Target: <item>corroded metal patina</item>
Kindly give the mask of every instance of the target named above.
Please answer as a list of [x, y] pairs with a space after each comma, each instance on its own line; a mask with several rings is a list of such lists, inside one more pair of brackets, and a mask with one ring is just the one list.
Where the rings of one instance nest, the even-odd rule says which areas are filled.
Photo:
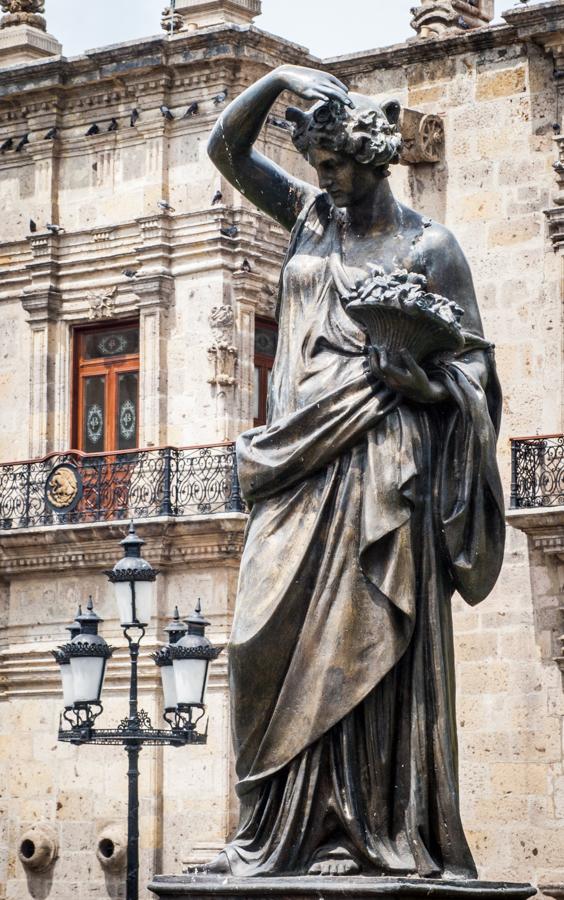
[[[222, 114], [210, 138], [209, 153], [220, 171], [251, 201], [292, 233], [282, 274], [278, 313], [280, 334], [270, 390], [267, 424], [243, 434], [236, 445], [243, 496], [252, 507], [241, 568], [237, 606], [230, 648], [230, 678], [241, 815], [238, 832], [207, 871], [231, 876], [362, 875], [476, 878], [476, 871], [459, 814], [451, 596], [457, 589], [471, 606], [486, 598], [498, 578], [504, 547], [503, 496], [495, 457], [501, 398], [491, 345], [485, 340], [468, 264], [452, 233], [395, 200], [385, 175], [400, 156], [399, 105], [355, 94], [329, 73], [283, 65], [246, 90]], [[417, 361], [405, 347], [372, 346], [365, 329], [347, 313], [347, 302], [376, 270], [388, 289], [426, 297], [419, 321], [448, 314], [459, 337], [452, 346]], [[275, 101], [285, 89], [317, 104], [308, 112], [290, 108], [295, 145], [317, 171], [319, 188], [297, 179], [269, 161], [254, 146]]]

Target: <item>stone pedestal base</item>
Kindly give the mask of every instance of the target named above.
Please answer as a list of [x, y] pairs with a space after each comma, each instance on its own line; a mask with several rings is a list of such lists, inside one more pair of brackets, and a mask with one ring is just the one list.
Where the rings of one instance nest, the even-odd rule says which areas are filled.
[[530, 884], [513, 884], [500, 882], [452, 881], [358, 877], [318, 877], [314, 876], [283, 878], [254, 878], [242, 879], [201, 875], [166, 876], [155, 876], [148, 888], [160, 898], [174, 898], [178, 900], [204, 900], [213, 896], [231, 900], [270, 900], [276, 898], [287, 900], [327, 900], [331, 898], [348, 898], [352, 900], [367, 900], [372, 897], [384, 900], [414, 900], [421, 898], [440, 900], [526, 900], [537, 892]]
[[24, 24], [0, 29], [0, 67], [24, 63], [43, 58], [60, 55], [62, 51], [62, 46], [52, 35], [29, 25]]

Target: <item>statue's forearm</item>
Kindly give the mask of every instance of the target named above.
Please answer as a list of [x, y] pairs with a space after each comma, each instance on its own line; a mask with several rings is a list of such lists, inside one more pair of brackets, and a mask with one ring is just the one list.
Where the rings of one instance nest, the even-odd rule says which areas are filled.
[[276, 69], [249, 87], [230, 104], [219, 119], [212, 132], [208, 146], [208, 152], [213, 161], [217, 163], [223, 158], [244, 155], [250, 151], [258, 136], [271, 107], [285, 87], [284, 81], [280, 69]]

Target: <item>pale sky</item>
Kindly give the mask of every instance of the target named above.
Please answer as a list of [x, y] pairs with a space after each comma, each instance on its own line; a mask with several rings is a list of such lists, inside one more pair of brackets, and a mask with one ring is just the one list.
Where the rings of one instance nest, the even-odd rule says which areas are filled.
[[[418, 5], [416, 0], [262, 0], [263, 15], [255, 21], [260, 28], [287, 38], [307, 47], [318, 56], [327, 57], [385, 46], [402, 41], [414, 34], [409, 25], [411, 7]], [[160, 27], [160, 15], [167, 0], [46, 0], [46, 13], [49, 31], [62, 42], [65, 55], [74, 56], [85, 50], [140, 37], [162, 33]], [[496, 0], [496, 13], [515, 5], [516, 0]]]

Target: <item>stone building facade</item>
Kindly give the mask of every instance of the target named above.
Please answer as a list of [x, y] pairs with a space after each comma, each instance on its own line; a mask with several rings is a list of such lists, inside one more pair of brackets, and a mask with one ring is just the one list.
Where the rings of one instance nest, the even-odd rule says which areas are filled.
[[[125, 515], [135, 514], [147, 558], [160, 569], [157, 615], [146, 643], [153, 650], [176, 603], [185, 614], [201, 596], [215, 643], [226, 643], [233, 609], [246, 514], [220, 502], [199, 504], [204, 459], [230, 454], [227, 443], [256, 419], [257, 334], [274, 320], [278, 272], [288, 237], [280, 227], [249, 206], [216, 172], [206, 156], [206, 137], [226, 101], [280, 62], [327, 68], [356, 90], [403, 103], [404, 161], [391, 175], [399, 197], [454, 230], [471, 263], [487, 336], [495, 343], [505, 402], [499, 453], [508, 497], [511, 486], [510, 436], [561, 433], [563, 376], [564, 140], [561, 136], [564, 88], [564, 3], [560, 0], [515, 7], [494, 27], [492, 3], [424, 0], [414, 15], [415, 36], [401, 45], [320, 61], [299, 45], [263, 32], [253, 25], [261, 0], [181, 0], [163, 16], [164, 35], [100, 49], [67, 61], [39, 23], [15, 22], [0, 30], [0, 388], [0, 898], [118, 897], [123, 880], [119, 849], [125, 841], [126, 759], [117, 749], [67, 746], [56, 741], [61, 701], [57, 670], [48, 651], [61, 641], [78, 602], [93, 594], [107, 640], [121, 648], [111, 662], [104, 691], [105, 723], [116, 722], [124, 715], [127, 671], [123, 641], [103, 571], [116, 561]], [[510, 511], [506, 563], [495, 593], [476, 610], [455, 602], [463, 817], [482, 877], [564, 884], [564, 693], [559, 668], [564, 514], [557, 508]], [[209, 742], [206, 748], [147, 749], [142, 752], [142, 879], [210, 858], [234, 825], [225, 653], [213, 667], [209, 693]], [[119, 339], [126, 324], [138, 332], [135, 446], [147, 454], [126, 454], [127, 496], [116, 517], [83, 507], [74, 518], [36, 515], [27, 485], [33, 472], [34, 500], [42, 508], [42, 480], [69, 447], [80, 450], [96, 429], [87, 415], [81, 378], [99, 377], [77, 350], [93, 334]], [[134, 483], [150, 494], [162, 474], [163, 448], [203, 447], [182, 452], [191, 501], [159, 510], [132, 495]], [[283, 128], [284, 102], [280, 103], [260, 138], [263, 151], [304, 178], [312, 177]], [[142, 702], [156, 723], [161, 705], [157, 668], [145, 657], [141, 669]], [[21, 858], [22, 839], [53, 845], [54, 863], [36, 870]], [[115, 456], [101, 454], [105, 481], [116, 488]], [[111, 864], [98, 849], [108, 835], [117, 851]], [[29, 15], [39, 15], [41, 4], [30, 3]]]

